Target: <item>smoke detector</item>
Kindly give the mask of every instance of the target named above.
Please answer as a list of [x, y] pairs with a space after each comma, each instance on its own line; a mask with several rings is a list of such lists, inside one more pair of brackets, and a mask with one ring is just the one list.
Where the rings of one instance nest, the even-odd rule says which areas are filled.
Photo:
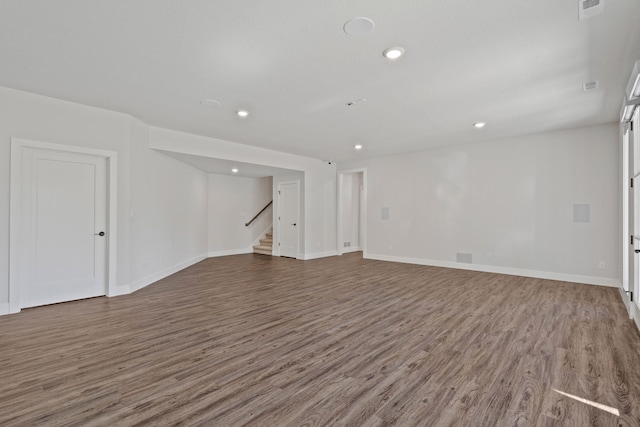
[[366, 102], [366, 98], [360, 98], [346, 103], [345, 105], [348, 106], [353, 106], [357, 104]]
[[343, 29], [345, 33], [350, 35], [357, 36], [361, 36], [366, 35], [374, 31], [375, 23], [371, 19], [364, 17], [358, 17], [351, 19], [344, 24]]
[[604, 0], [578, 0], [579, 14], [579, 19], [583, 20], [602, 13], [604, 8]]

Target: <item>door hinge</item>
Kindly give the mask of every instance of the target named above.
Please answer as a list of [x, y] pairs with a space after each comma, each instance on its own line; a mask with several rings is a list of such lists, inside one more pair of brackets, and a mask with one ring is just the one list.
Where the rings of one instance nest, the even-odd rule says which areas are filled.
[[634, 243], [634, 237], [632, 234], [630, 237], [630, 244], [633, 245]]
[[630, 178], [630, 187], [633, 188], [634, 186], [634, 179], [632, 178]]
[[280, 220], [280, 217], [278, 217], [278, 220]]
[[278, 192], [279, 196], [281, 193], [279, 189]]
[[280, 246], [280, 242], [278, 242], [278, 246]]
[[630, 123], [630, 130], [633, 131], [634, 129], [634, 123], [633, 119]]

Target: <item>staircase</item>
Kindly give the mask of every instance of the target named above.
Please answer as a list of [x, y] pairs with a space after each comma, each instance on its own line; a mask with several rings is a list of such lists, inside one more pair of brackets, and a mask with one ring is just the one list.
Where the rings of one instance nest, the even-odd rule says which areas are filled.
[[265, 237], [259, 240], [259, 245], [253, 246], [253, 252], [257, 254], [268, 255], [272, 256], [272, 247], [273, 243], [272, 232], [265, 233]]

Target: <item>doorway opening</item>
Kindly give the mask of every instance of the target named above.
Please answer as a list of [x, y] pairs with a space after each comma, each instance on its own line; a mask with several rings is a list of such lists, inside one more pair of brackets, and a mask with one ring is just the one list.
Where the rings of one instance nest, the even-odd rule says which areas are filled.
[[277, 245], [278, 255], [284, 257], [299, 258], [299, 246], [300, 212], [300, 181], [284, 181], [278, 183], [277, 192], [278, 201], [277, 228]]
[[337, 229], [337, 251], [338, 255], [353, 252], [361, 252], [366, 256], [366, 169], [350, 170], [338, 172]]

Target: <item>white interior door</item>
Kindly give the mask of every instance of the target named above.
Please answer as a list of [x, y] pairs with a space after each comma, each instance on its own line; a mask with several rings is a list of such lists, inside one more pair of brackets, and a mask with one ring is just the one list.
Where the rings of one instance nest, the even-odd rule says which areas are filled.
[[20, 307], [29, 307], [104, 295], [106, 291], [106, 218], [107, 204], [106, 161], [104, 157], [36, 148], [25, 148], [22, 157], [22, 219], [19, 269], [20, 285]]
[[278, 186], [279, 207], [278, 220], [278, 234], [279, 256], [298, 258], [298, 253], [299, 204], [299, 186], [298, 182], [292, 182], [290, 183], [280, 183]]

